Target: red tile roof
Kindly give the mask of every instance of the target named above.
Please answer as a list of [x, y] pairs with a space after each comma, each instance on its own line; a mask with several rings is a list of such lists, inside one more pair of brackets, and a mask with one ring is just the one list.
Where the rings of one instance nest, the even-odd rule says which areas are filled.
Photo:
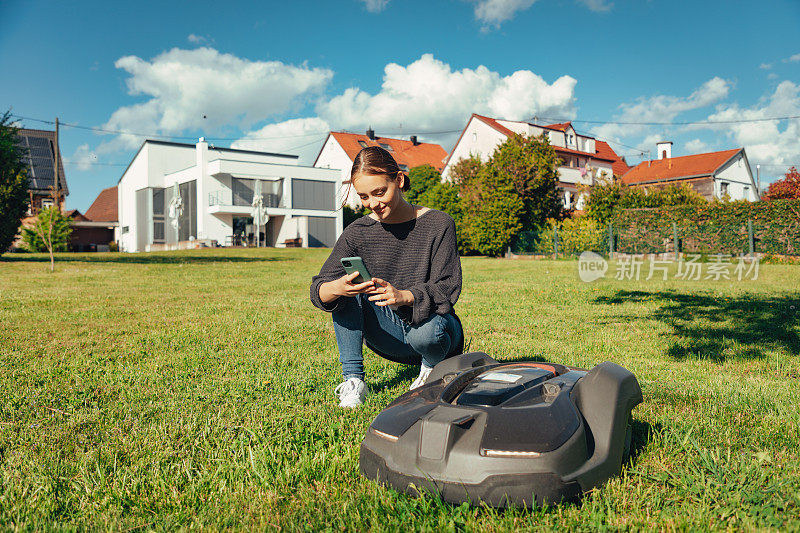
[[415, 145], [409, 140], [404, 140], [377, 136], [375, 140], [370, 140], [367, 135], [341, 132], [331, 132], [330, 134], [337, 141], [347, 154], [352, 162], [363, 147], [361, 141], [367, 146], [388, 145], [391, 149], [389, 151], [399, 165], [405, 165], [410, 169], [425, 164], [429, 164], [441, 171], [444, 166], [444, 160], [447, 156], [447, 152], [438, 144], [426, 143], [419, 143]]
[[642, 162], [627, 172], [622, 179], [624, 183], [629, 184], [642, 183], [689, 177], [711, 175], [725, 163], [742, 150], [741, 148], [729, 150], [670, 158]]
[[569, 122], [562, 123], [558, 123], [545, 126], [541, 126], [550, 129], [561, 131], [566, 131], [567, 128], [571, 126], [571, 122], [567, 121]]
[[[604, 160], [612, 163], [612, 170], [615, 175], [620, 176], [626, 172], [629, 168], [606, 142], [596, 140], [596, 153], [592, 154], [568, 148], [552, 145], [556, 152], [587, 156], [588, 155], [594, 159]], [[489, 117], [473, 114], [474, 117], [482, 121], [507, 136], [512, 136], [515, 132], [504, 126], [494, 119]], [[571, 125], [571, 121], [566, 123], [554, 124], [546, 126], [537, 126], [558, 131], [563, 131]]]
[[474, 117], [489, 125], [498, 131], [508, 136], [514, 135], [515, 132], [506, 127], [502, 125], [496, 120], [490, 117], [482, 116], [477, 114], [473, 114]]
[[104, 189], [98, 196], [86, 212], [85, 215], [89, 220], [97, 222], [118, 222], [118, 205], [117, 186]]
[[606, 142], [597, 140], [595, 142], [598, 157], [612, 160], [612, 171], [615, 176], [623, 176], [630, 168], [624, 160], [618, 156], [610, 146]]

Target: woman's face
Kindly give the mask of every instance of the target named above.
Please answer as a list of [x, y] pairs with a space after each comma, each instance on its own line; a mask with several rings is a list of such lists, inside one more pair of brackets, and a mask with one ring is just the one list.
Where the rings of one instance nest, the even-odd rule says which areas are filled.
[[376, 215], [379, 220], [384, 220], [391, 216], [400, 204], [402, 197], [401, 192], [401, 188], [403, 178], [400, 174], [393, 179], [385, 175], [377, 175], [357, 174], [353, 179], [353, 186], [360, 198], [363, 206], [371, 210]]

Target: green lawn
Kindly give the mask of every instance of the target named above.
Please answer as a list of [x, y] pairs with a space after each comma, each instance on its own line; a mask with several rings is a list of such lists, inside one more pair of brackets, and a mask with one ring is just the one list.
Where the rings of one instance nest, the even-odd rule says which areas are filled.
[[644, 403], [634, 410], [634, 456], [620, 476], [575, 505], [501, 512], [485, 508], [454, 507], [429, 499], [411, 498], [372, 484], [358, 474], [358, 446], [371, 420], [392, 399], [406, 390], [417, 371], [367, 356], [367, 380], [374, 392], [362, 410], [339, 410], [332, 389], [341, 381], [331, 318], [310, 305], [307, 288], [328, 250], [259, 250], [219, 250], [141, 255], [97, 254], [60, 256], [52, 275], [43, 256], [5, 255], [0, 264], [0, 524], [11, 529], [89, 529], [138, 530], [187, 528], [380, 530], [651, 529], [800, 530], [800, 291], [800, 265], [762, 265], [758, 281], [578, 281], [576, 262], [463, 258], [464, 289], [457, 308], [473, 347], [500, 359], [526, 357], [586, 367], [611, 359], [636, 373], [644, 390]]

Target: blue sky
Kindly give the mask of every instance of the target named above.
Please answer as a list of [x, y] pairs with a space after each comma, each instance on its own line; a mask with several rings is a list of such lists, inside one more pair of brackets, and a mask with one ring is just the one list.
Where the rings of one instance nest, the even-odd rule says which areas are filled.
[[[800, 162], [800, 120], [699, 125], [651, 125], [606, 123], [726, 121], [800, 115], [800, 3], [795, 0], [737, 1], [479, 0], [403, 1], [361, 0], [239, 3], [201, 2], [45, 2], [6, 0], [0, 3], [0, 106], [20, 116], [105, 129], [168, 137], [188, 142], [204, 134], [215, 145], [296, 152], [310, 165], [328, 129], [362, 131], [371, 124], [379, 133], [420, 136], [449, 150], [472, 111], [515, 121], [534, 117], [575, 120], [576, 129], [613, 142], [612, 146], [633, 164], [660, 139], [673, 140], [673, 156], [745, 146], [752, 164], [762, 163], [762, 179], [769, 182]], [[61, 146], [71, 191], [66, 205], [85, 211], [101, 189], [115, 184], [141, 142], [142, 136], [106, 134], [72, 127], [61, 128]], [[52, 128], [25, 118], [24, 127]]]

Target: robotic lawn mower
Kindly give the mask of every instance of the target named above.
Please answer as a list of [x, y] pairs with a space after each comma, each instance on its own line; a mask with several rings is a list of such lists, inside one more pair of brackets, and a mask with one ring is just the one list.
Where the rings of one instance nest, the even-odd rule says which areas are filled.
[[500, 363], [480, 351], [451, 357], [435, 366], [426, 385], [402, 395], [383, 410], [372, 423], [361, 445], [360, 466], [362, 475], [414, 496], [424, 492], [438, 493], [447, 502], [477, 504], [482, 501], [491, 506], [530, 506], [579, 500], [581, 494], [617, 475], [630, 450], [631, 436], [630, 411], [643, 400], [637, 377], [614, 363], [604, 362], [587, 371], [550, 363], [526, 362]]

